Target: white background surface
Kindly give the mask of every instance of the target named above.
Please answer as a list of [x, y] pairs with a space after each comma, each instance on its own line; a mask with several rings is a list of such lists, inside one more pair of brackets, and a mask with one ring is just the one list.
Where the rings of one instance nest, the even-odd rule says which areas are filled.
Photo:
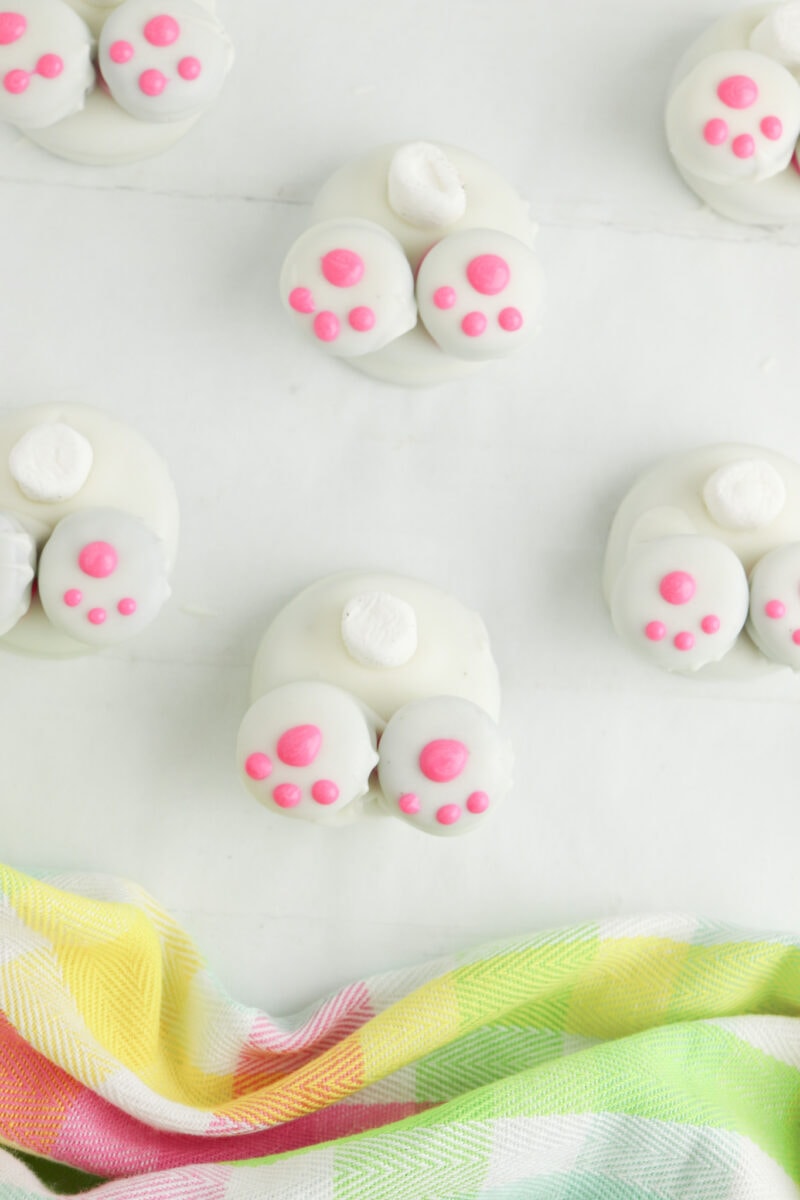
[[[101, 870], [140, 881], [191, 930], [232, 992], [279, 1014], [353, 978], [490, 938], [614, 913], [677, 908], [754, 925], [800, 928], [798, 880], [800, 680], [783, 674], [757, 685], [722, 685], [666, 677], [633, 658], [614, 638], [598, 587], [604, 540], [616, 505], [637, 474], [663, 455], [710, 441], [754, 441], [800, 458], [800, 231], [740, 229], [704, 211], [671, 170], [661, 134], [662, 97], [673, 64], [688, 41], [731, 6], [719, 0], [369, 0], [243, 1], [220, 8], [240, 54], [220, 104], [167, 156], [126, 169], [85, 169], [51, 159], [7, 128], [0, 129], [2, 400], [8, 407], [58, 399], [88, 401], [137, 426], [170, 462], [183, 505], [183, 536], [171, 605], [148, 633], [119, 651], [70, 663], [0, 658], [2, 857], [20, 869]], [[237, 725], [248, 703], [249, 663], [270, 616], [300, 588], [331, 571], [359, 566], [395, 569], [449, 589], [485, 616], [504, 682], [504, 727], [516, 743], [517, 788], [497, 820], [469, 839], [432, 839], [388, 818], [333, 832], [279, 819], [256, 806], [238, 782], [232, 761]], [[501, 168], [532, 202], [550, 293], [541, 337], [529, 353], [437, 391], [406, 392], [374, 383], [303, 345], [280, 315], [276, 273], [319, 185], [339, 164], [383, 142], [423, 137], [465, 147]]]

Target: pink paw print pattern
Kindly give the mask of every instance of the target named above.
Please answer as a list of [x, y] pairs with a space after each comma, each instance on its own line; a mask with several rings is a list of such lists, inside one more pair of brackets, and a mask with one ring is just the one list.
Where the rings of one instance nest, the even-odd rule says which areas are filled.
[[413, 328], [417, 319], [411, 268], [399, 243], [379, 225], [363, 220], [329, 220], [311, 227], [292, 246], [281, 270], [280, 291], [285, 308], [305, 335], [333, 356], [353, 358], [377, 351]]
[[690, 535], [654, 539], [634, 547], [618, 579], [611, 604], [612, 618], [618, 633], [634, 649], [664, 669], [689, 673], [721, 659], [735, 643], [745, 623], [748, 605], [747, 579], [740, 561], [727, 546], [713, 538]]
[[94, 83], [94, 72], [91, 60], [92, 40], [89, 28], [76, 12], [60, 0], [16, 0], [10, 8], [0, 13], [0, 119], [26, 129], [40, 129], [48, 127], [79, 111]]
[[747, 629], [752, 639], [761, 652], [772, 661], [800, 670], [800, 543], [790, 543], [767, 553], [754, 567], [750, 580], [750, 609]]
[[669, 102], [666, 119], [668, 143], [678, 165], [686, 171], [709, 182], [724, 184], [746, 181], [757, 182], [779, 173], [789, 165], [800, 133], [800, 85], [787, 69], [768, 57], [748, 50], [719, 52], [701, 61], [677, 87]]
[[167, 122], [196, 118], [211, 105], [221, 90], [233, 60], [232, 45], [221, 24], [209, 10], [192, 0], [167, 0], [164, 8], [155, 0], [126, 0], [109, 17], [102, 30], [99, 46], [99, 65], [111, 95], [120, 107], [140, 121]]
[[445, 353], [462, 359], [483, 360], [507, 356], [522, 346], [535, 332], [541, 309], [544, 289], [542, 272], [534, 253], [515, 237], [497, 231], [473, 229], [453, 234], [441, 240], [424, 257], [418, 271], [416, 293], [420, 318], [431, 337]]
[[369, 792], [369, 776], [376, 765], [377, 721], [349, 694], [327, 683], [292, 683], [269, 692], [251, 707], [240, 726], [237, 755], [241, 775], [249, 791], [261, 804], [283, 815], [324, 823], [337, 818], [343, 809]]
[[469, 832], [482, 824], [503, 801], [510, 788], [513, 762], [510, 747], [488, 714], [468, 700], [445, 696], [414, 701], [401, 708], [390, 720], [380, 741], [379, 778], [385, 806], [389, 812], [425, 832], [445, 836]]
[[38, 577], [39, 597], [49, 621], [77, 641], [93, 647], [116, 644], [140, 632], [155, 618], [169, 595], [164, 547], [159, 538], [135, 516], [113, 509], [87, 509], [64, 518], [56, 527], [41, 553]]

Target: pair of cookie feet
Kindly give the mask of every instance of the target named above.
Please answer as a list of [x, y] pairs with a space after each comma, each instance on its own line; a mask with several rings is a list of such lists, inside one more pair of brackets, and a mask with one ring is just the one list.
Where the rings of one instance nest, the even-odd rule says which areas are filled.
[[258, 700], [246, 714], [239, 733], [237, 756], [241, 776], [252, 795], [270, 810], [283, 815], [327, 824], [340, 823], [358, 815], [366, 798], [377, 795], [384, 810], [424, 832], [440, 835], [462, 834], [479, 827], [503, 799], [511, 784], [511, 752], [494, 721], [478, 706], [463, 698], [448, 696], [419, 699], [402, 706], [386, 723], [347, 691], [326, 683], [298, 682], [277, 688]]
[[138, 121], [159, 123], [191, 120], [203, 113], [218, 96], [233, 59], [231, 44], [221, 24], [206, 6], [193, 0], [165, 0], [163, 7], [154, 0], [130, 0], [100, 6], [107, 13], [97, 43], [87, 23], [66, 0], [14, 0], [10, 10], [0, 13], [0, 118], [26, 130], [47, 129], [83, 109], [87, 96], [96, 86], [104, 89], [122, 110]]
[[379, 224], [363, 219], [329, 219], [311, 227], [293, 245], [283, 265], [280, 288], [283, 305], [303, 334], [336, 358], [356, 358], [375, 353], [414, 329], [419, 321], [445, 356], [478, 362], [514, 354], [535, 333], [542, 292], [541, 270], [533, 252], [521, 240], [495, 229], [469, 229], [451, 233], [433, 244], [421, 260], [415, 277], [401, 242]]
[[55, 527], [39, 553], [32, 533], [11, 513], [0, 511], [0, 636], [10, 632], [29, 611], [35, 592], [50, 624], [79, 643], [95, 648], [117, 644], [142, 631], [157, 615], [169, 595], [165, 549], [160, 539], [138, 518], [115, 509], [85, 509], [63, 518]]

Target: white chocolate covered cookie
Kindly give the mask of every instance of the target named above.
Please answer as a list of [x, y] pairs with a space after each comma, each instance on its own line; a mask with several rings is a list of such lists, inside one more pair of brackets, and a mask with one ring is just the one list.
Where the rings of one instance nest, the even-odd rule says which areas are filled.
[[24, 130], [48, 127], [81, 110], [87, 94], [94, 85], [94, 71], [91, 60], [93, 38], [88, 26], [63, 0], [13, 0], [11, 8], [0, 13], [0, 119], [14, 124]]
[[34, 539], [18, 520], [6, 513], [0, 511], [0, 637], [12, 629], [28, 611], [31, 602], [32, 584], [35, 576], [36, 562], [36, 545]]
[[750, 577], [750, 610], [747, 628], [750, 636], [763, 655], [772, 661], [800, 671], [800, 541], [779, 547], [766, 554], [756, 565]]

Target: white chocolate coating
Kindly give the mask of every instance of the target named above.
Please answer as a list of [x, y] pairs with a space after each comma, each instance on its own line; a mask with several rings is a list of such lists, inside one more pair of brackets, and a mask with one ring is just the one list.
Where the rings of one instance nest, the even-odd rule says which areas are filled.
[[79, 111], [94, 83], [94, 72], [91, 60], [93, 40], [88, 26], [74, 11], [60, 0], [15, 0], [9, 11], [0, 12], [0, 120], [7, 121], [25, 130], [46, 128]]
[[437, 696], [407, 704], [390, 720], [380, 740], [379, 778], [385, 810], [422, 831], [442, 836], [460, 835], [481, 826], [504, 800], [512, 784], [513, 757], [509, 741], [503, 738], [495, 722], [480, 708], [468, 701], [448, 696]]
[[750, 609], [747, 630], [752, 640], [765, 657], [776, 663], [788, 666], [796, 671], [800, 670], [800, 543], [791, 543], [771, 551], [757, 563], [750, 576]]
[[36, 544], [30, 533], [15, 519], [6, 513], [0, 511], [0, 637], [12, 629], [29, 609], [31, 601], [31, 586], [35, 575], [36, 561]]
[[453, 225], [463, 217], [467, 203], [464, 186], [456, 168], [441, 147], [427, 141], [403, 144], [394, 152], [389, 166], [387, 183], [389, 204], [394, 213], [404, 221], [421, 229], [436, 231]]
[[800, 1], [790, 0], [780, 5], [766, 16], [754, 29], [749, 40], [750, 49], [771, 58], [789, 68], [800, 67]]
[[371, 774], [377, 763], [377, 734], [384, 724], [347, 692], [325, 683], [300, 681], [277, 688], [256, 701], [245, 716], [238, 734], [237, 760], [244, 785], [259, 802], [278, 814], [329, 825], [351, 819], [361, 808], [356, 804], [353, 813], [346, 811], [369, 794]]
[[92, 467], [93, 455], [91, 443], [72, 427], [60, 421], [47, 425], [37, 425], [26, 433], [13, 447], [9, 456], [9, 469], [20, 490], [28, 499], [41, 503], [58, 503], [76, 496], [87, 480]]
[[387, 592], [372, 591], [357, 594], [348, 600], [343, 610], [341, 627], [342, 639], [351, 658], [360, 665], [377, 668], [396, 668], [409, 662], [417, 651], [418, 637], [416, 613], [410, 604]]

